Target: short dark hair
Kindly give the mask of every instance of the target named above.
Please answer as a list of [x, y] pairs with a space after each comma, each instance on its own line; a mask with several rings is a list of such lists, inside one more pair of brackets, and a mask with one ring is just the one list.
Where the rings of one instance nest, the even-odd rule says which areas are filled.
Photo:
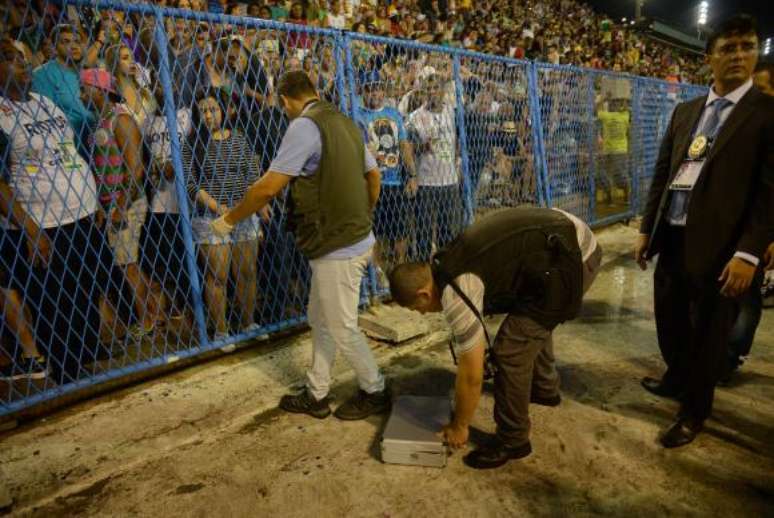
[[52, 31], [51, 37], [55, 46], [58, 43], [60, 35], [64, 33], [67, 34], [71, 34], [74, 36], [80, 36], [78, 32], [74, 26], [70, 24], [66, 23], [60, 23], [55, 25]]
[[395, 302], [402, 306], [409, 306], [413, 304], [416, 298], [417, 291], [426, 285], [431, 278], [428, 274], [429, 270], [429, 263], [409, 262], [395, 266], [390, 272], [388, 278], [392, 297]]
[[746, 14], [737, 14], [727, 19], [720, 23], [707, 39], [705, 51], [708, 55], [712, 52], [714, 45], [718, 38], [723, 37], [745, 35], [750, 34], [754, 34], [758, 37], [757, 21], [752, 17]]
[[316, 95], [316, 91], [312, 82], [308, 75], [303, 71], [291, 71], [283, 74], [279, 80], [277, 90], [278, 95], [298, 99]]

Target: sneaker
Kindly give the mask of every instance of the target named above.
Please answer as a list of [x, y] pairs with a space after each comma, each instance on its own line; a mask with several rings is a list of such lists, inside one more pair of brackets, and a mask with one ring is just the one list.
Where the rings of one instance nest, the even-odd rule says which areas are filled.
[[511, 460], [524, 458], [532, 452], [531, 444], [528, 440], [526, 443], [516, 447], [506, 445], [499, 442], [488, 446], [477, 449], [469, 453], [463, 458], [463, 462], [468, 466], [475, 469], [490, 469], [502, 466]]
[[49, 372], [46, 360], [41, 356], [36, 358], [22, 358], [19, 362], [15, 362], [7, 366], [0, 368], [0, 378], [9, 381], [24, 379], [43, 379], [47, 377]]
[[[233, 353], [236, 349], [236, 343], [231, 343], [220, 347], [220, 351], [224, 353]], [[213, 337], [213, 341], [225, 340], [229, 338], [229, 334], [226, 332], [216, 332]]]
[[155, 326], [153, 324], [148, 327], [145, 327], [141, 324], [134, 324], [128, 328], [128, 333], [134, 340], [139, 341], [149, 335], [153, 333]]
[[360, 389], [357, 394], [337, 408], [334, 415], [341, 420], [359, 420], [375, 414], [379, 414], [389, 411], [391, 404], [391, 391], [386, 387], [383, 391], [370, 394]]
[[280, 399], [279, 408], [288, 412], [295, 413], [304, 413], [319, 419], [327, 418], [331, 413], [329, 404], [329, 400], [327, 396], [321, 400], [316, 400], [306, 388], [301, 393], [285, 395]]
[[[243, 327], [240, 331], [240, 333], [249, 333], [260, 330], [261, 326], [256, 323], [251, 323], [250, 325]], [[263, 341], [268, 340], [269, 336], [265, 334], [260, 334], [252, 338], [252, 340]]]

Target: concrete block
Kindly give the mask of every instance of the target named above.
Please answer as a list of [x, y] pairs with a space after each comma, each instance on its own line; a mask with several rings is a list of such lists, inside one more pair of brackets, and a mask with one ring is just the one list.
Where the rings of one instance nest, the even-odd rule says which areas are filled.
[[360, 315], [359, 320], [360, 328], [369, 336], [376, 339], [397, 343], [421, 336], [429, 332], [428, 323], [420, 313], [394, 305], [380, 305], [372, 306], [365, 312]]

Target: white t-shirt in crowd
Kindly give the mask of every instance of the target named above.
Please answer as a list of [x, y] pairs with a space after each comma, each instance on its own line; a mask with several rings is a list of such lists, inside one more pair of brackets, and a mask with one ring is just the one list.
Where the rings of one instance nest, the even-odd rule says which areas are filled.
[[430, 148], [417, 153], [418, 164], [417, 175], [417, 181], [420, 186], [442, 186], [458, 184], [458, 177], [456, 167], [456, 129], [454, 109], [446, 104], [439, 113], [428, 110], [425, 104], [409, 116], [407, 128], [419, 144], [430, 142]]
[[332, 28], [341, 29], [346, 29], [346, 18], [345, 14], [335, 15], [331, 13], [327, 13], [327, 23], [328, 27]]
[[[171, 161], [171, 145], [169, 129], [165, 115], [156, 115], [150, 119], [145, 135], [146, 141], [149, 145], [154, 161], [162, 164]], [[180, 209], [175, 188], [174, 180], [168, 180], [162, 175], [159, 185], [151, 203], [151, 212], [156, 213], [163, 213], [178, 214]], [[192, 126], [191, 110], [187, 108], [179, 108], [177, 112], [177, 121], [178, 141], [181, 147], [191, 130]]]
[[[6, 136], [9, 148], [7, 158], [10, 168], [5, 172], [6, 180], [14, 192], [15, 198], [31, 218], [42, 228], [52, 228], [69, 224], [84, 218], [96, 212], [97, 206], [96, 184], [90, 168], [76, 150], [73, 131], [62, 111], [48, 98], [31, 92], [27, 101], [18, 102], [0, 96], [0, 129]], [[15, 228], [4, 221], [0, 223], [5, 228]]]

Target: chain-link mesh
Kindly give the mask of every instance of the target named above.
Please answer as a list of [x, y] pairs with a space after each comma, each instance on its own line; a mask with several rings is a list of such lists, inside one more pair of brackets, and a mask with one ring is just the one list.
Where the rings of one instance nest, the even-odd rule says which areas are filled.
[[383, 294], [386, 290], [384, 273], [394, 264], [408, 260], [429, 260], [432, 252], [444, 246], [460, 233], [465, 222], [465, 206], [470, 207], [470, 199], [464, 188], [459, 125], [464, 108], [459, 101], [453, 71], [453, 56], [438, 49], [421, 48], [410, 44], [353, 35], [347, 39], [353, 113], [369, 148], [376, 159], [382, 173], [382, 190], [374, 215], [374, 232], [377, 239], [375, 258], [377, 276], [375, 290]]
[[489, 60], [478, 58], [463, 58], [460, 75], [465, 101], [465, 125], [469, 172], [476, 214], [480, 215], [497, 208], [539, 203], [536, 173], [535, 150], [528, 93], [528, 64], [511, 60]]
[[707, 88], [692, 85], [678, 84], [638, 77], [636, 85], [637, 89], [635, 102], [638, 108], [634, 126], [638, 145], [638, 153], [634, 160], [638, 179], [638, 205], [635, 209], [636, 213], [644, 209], [661, 140], [668, 128], [674, 109], [678, 103], [684, 102], [707, 93]]
[[[226, 240], [211, 233], [208, 223], [241, 199], [247, 187], [269, 169], [288, 124], [274, 89], [284, 70], [306, 70], [322, 95], [356, 120], [382, 172], [382, 193], [373, 220], [378, 244], [366, 294], [386, 294], [383, 272], [399, 261], [427, 259], [479, 216], [498, 207], [551, 203], [590, 220], [633, 214], [633, 197], [643, 200], [658, 144], [675, 103], [703, 90], [655, 81], [493, 57], [415, 43], [257, 20], [138, 5], [73, 0], [38, 11], [26, 2], [15, 2], [2, 11], [0, 123], [0, 152], [4, 158], [0, 178], [0, 310], [2, 314], [0, 358], [0, 414], [10, 413], [72, 390], [293, 326], [305, 321], [310, 269], [286, 228], [286, 192], [272, 202], [271, 213], [245, 220]], [[623, 201], [605, 213], [598, 202], [607, 190]], [[626, 156], [622, 161], [610, 160], [611, 150]]]

